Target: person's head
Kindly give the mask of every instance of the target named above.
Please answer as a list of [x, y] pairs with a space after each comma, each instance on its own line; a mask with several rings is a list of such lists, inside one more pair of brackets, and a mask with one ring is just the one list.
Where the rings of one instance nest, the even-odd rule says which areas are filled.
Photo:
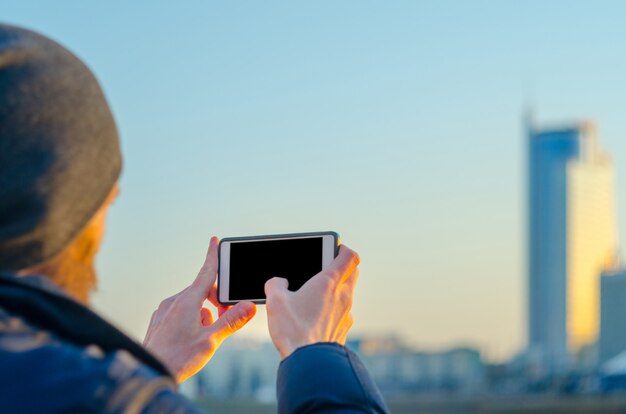
[[117, 183], [122, 163], [116, 126], [99, 84], [88, 68], [75, 56], [54, 41], [27, 30], [0, 24], [0, 271], [21, 275], [37, 273], [46, 276], [79, 300], [86, 301], [95, 284], [94, 258], [102, 237], [107, 209], [118, 191]]

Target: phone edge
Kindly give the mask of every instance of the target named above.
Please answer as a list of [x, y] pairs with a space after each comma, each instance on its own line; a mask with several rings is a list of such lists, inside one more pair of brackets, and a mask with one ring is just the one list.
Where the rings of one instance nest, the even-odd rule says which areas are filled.
[[[222, 302], [220, 299], [220, 288], [221, 252], [222, 242], [228, 242], [246, 240], [269, 239], [291, 237], [302, 237], [315, 236], [332, 235], [335, 243], [335, 251], [334, 256], [337, 257], [340, 246], [340, 241], [339, 234], [334, 231], [322, 231], [318, 232], [292, 233], [270, 235], [248, 236], [228, 237], [221, 239], [218, 245], [218, 266], [216, 278], [217, 282], [217, 301], [220, 305], [227, 306], [234, 305], [243, 301], [232, 301]], [[266, 299], [259, 300], [250, 300], [250, 302], [257, 304], [266, 304]]]

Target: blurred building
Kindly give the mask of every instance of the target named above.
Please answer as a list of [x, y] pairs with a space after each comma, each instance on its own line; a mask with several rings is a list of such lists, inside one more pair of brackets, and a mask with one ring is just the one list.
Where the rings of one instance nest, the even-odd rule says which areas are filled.
[[479, 351], [469, 348], [456, 348], [439, 352], [426, 352], [414, 350], [404, 346], [396, 337], [375, 337], [371, 338], [352, 339], [348, 344], [350, 348], [359, 353], [377, 385], [386, 393], [419, 392], [444, 392], [469, 393], [481, 390], [485, 384], [485, 370]]
[[270, 402], [275, 401], [275, 389], [277, 371], [280, 360], [279, 355], [271, 342], [261, 341], [249, 338], [230, 338], [227, 342], [221, 346], [212, 358], [209, 364], [194, 377], [195, 384], [187, 388], [187, 395], [193, 398], [208, 397], [230, 399], [242, 397], [255, 399], [262, 402]]
[[[382, 391], [387, 394], [447, 392], [458, 393], [471, 393], [484, 390], [485, 384], [485, 368], [479, 351], [469, 348], [458, 348], [437, 352], [428, 352], [418, 351], [406, 346], [395, 336], [377, 336], [349, 340], [347, 346], [360, 355], [375, 381]], [[276, 377], [280, 359], [278, 353], [271, 342], [242, 338], [230, 338], [216, 353], [207, 366], [191, 379], [183, 383], [182, 391], [189, 397], [193, 399], [209, 398], [230, 400], [235, 399], [252, 399], [262, 403], [273, 403], [276, 398]]]
[[602, 364], [609, 360], [626, 351], [626, 325], [624, 321], [626, 317], [626, 270], [622, 269], [614, 272], [606, 272], [602, 274], [601, 281], [601, 312], [600, 335], [598, 344], [599, 352], [599, 362]]
[[613, 172], [612, 162], [599, 146], [596, 128], [592, 122], [558, 128], [538, 129], [527, 119], [528, 149], [528, 322], [529, 356], [551, 371], [567, 368], [571, 354], [596, 340], [599, 326], [599, 274], [613, 265], [616, 249]]

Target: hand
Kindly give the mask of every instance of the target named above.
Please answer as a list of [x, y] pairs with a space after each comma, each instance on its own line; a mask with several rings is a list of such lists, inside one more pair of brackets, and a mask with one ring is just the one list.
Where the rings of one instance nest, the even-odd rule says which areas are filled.
[[[212, 236], [205, 262], [192, 284], [179, 293], [162, 301], [157, 310], [153, 313], [143, 345], [158, 357], [169, 369], [179, 383], [198, 372], [210, 359], [224, 339], [245, 325], [256, 314], [256, 306], [251, 302], [241, 302], [231, 307], [220, 306], [217, 300], [216, 277], [218, 261], [217, 252], [219, 240]], [[202, 306], [207, 299], [218, 308], [218, 319], [214, 321], [210, 310]]]
[[296, 292], [289, 291], [287, 279], [277, 277], [270, 279], [265, 285], [267, 318], [270, 335], [283, 360], [299, 347], [319, 342], [335, 342], [345, 344], [347, 334], [352, 324], [351, 309], [354, 289], [358, 276], [358, 265], [360, 261], [358, 254], [345, 246], [341, 246], [338, 255], [329, 267], [310, 279]]

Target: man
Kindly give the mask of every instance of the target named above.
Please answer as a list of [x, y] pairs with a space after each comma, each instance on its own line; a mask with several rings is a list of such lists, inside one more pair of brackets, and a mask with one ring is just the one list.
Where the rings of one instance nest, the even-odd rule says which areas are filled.
[[[118, 192], [118, 180], [122, 165], [116, 126], [97, 81], [81, 61], [50, 39], [20, 28], [0, 24], [0, 373], [0, 407], [3, 413], [90, 412], [132, 413], [197, 412], [191, 403], [176, 392], [176, 384], [195, 374], [206, 364], [224, 339], [246, 324], [256, 313], [255, 305], [246, 301], [231, 307], [222, 307], [216, 302], [217, 237], [211, 239], [206, 259], [196, 278], [185, 290], [163, 301], [152, 316], [143, 346], [135, 343], [86, 307], [96, 282], [94, 260], [103, 235], [107, 211]], [[343, 347], [352, 319], [350, 313], [354, 287], [358, 276], [359, 256], [344, 245], [332, 265], [295, 292], [289, 292], [286, 279], [273, 278], [266, 285], [268, 325], [271, 338], [281, 356], [278, 378], [278, 408], [280, 413], [313, 412], [372, 413], [387, 412], [383, 400], [357, 356]], [[219, 309], [217, 320], [204, 305], [207, 299]]]

